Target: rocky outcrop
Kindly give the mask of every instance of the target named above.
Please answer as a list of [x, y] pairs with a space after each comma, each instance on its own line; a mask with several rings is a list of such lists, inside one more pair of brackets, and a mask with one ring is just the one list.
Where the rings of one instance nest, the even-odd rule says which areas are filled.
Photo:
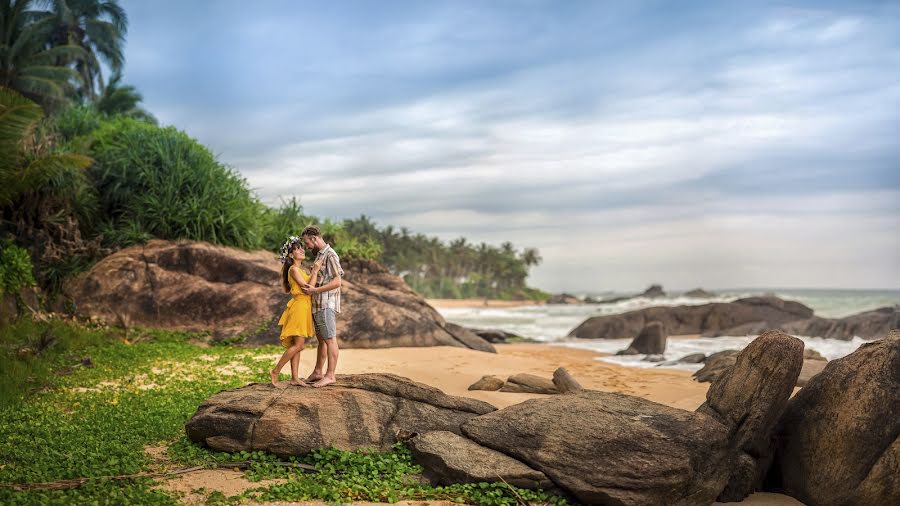
[[617, 353], [617, 355], [631, 355], [636, 354], [659, 355], [663, 354], [665, 350], [667, 337], [663, 323], [653, 321], [646, 325], [635, 339], [631, 343], [628, 348]]
[[470, 420], [462, 425], [463, 434], [477, 443], [512, 457], [547, 475], [554, 482], [585, 504], [665, 504], [682, 505], [711, 504], [728, 479], [728, 432], [725, 426], [707, 415], [675, 409], [639, 398], [613, 393], [586, 391], [581, 393], [526, 401]]
[[900, 331], [894, 331], [887, 338], [865, 344], [849, 355], [832, 361], [790, 400], [777, 430], [778, 449], [770, 474], [770, 487], [784, 492], [809, 505], [878, 504], [900, 504], [900, 408]]
[[751, 297], [728, 303], [711, 303], [702, 305], [646, 308], [621, 314], [592, 317], [584, 322], [569, 333], [572, 337], [593, 339], [604, 338], [623, 338], [636, 336], [648, 323], [656, 321], [662, 323], [669, 335], [700, 334], [721, 329], [728, 329], [748, 323], [765, 322], [771, 328], [793, 321], [810, 318], [814, 314], [811, 309], [797, 302], [781, 300], [775, 297]]
[[735, 364], [739, 350], [722, 350], [722, 351], [711, 354], [704, 361], [704, 367], [697, 371], [692, 375], [697, 382], [711, 382], [715, 380]]
[[502, 482], [521, 488], [549, 490], [555, 488], [552, 482], [542, 473], [504, 454], [477, 444], [466, 438], [449, 431], [436, 431], [418, 435], [408, 441], [414, 460], [425, 469], [424, 475], [435, 485], [449, 485], [457, 483]]
[[712, 298], [716, 297], [716, 293], [709, 292], [701, 288], [698, 288], [688, 291], [683, 294], [684, 297], [693, 298]]
[[[496, 329], [483, 329], [470, 328], [464, 329], [472, 333], [492, 344], [504, 344], [513, 341], [524, 341], [526, 339], [516, 334], [502, 330]], [[457, 325], [448, 323], [448, 327], [457, 328], [464, 328]]]
[[680, 358], [675, 362], [680, 363], [688, 363], [692, 364], [699, 363], [704, 363], [708, 357], [703, 353], [694, 353], [692, 354], [686, 355]]
[[495, 391], [499, 390], [504, 386], [505, 382], [504, 380], [498, 377], [490, 375], [485, 375], [478, 381], [468, 387], [468, 391]]
[[713, 417], [729, 428], [729, 443], [732, 450], [730, 463], [725, 466], [732, 470], [728, 483], [719, 496], [720, 501], [729, 502], [740, 501], [755, 490], [760, 489], [774, 451], [772, 436], [777, 422], [784, 410], [803, 364], [803, 342], [778, 331], [768, 331], [757, 338], [736, 356], [735, 364], [724, 372], [712, 384], [707, 393], [707, 401], [696, 410]]
[[581, 304], [582, 302], [579, 298], [575, 296], [570, 294], [563, 293], [553, 295], [547, 300], [547, 304], [566, 304], [570, 305]]
[[336, 385], [321, 389], [291, 386], [285, 383], [277, 387], [267, 384], [254, 383], [244, 387], [215, 394], [204, 402], [186, 425], [188, 439], [220, 451], [265, 451], [279, 455], [303, 455], [319, 448], [330, 446], [345, 450], [368, 448], [386, 450], [397, 441], [397, 431], [420, 433], [431, 431], [447, 431], [460, 433], [460, 424], [469, 419], [496, 410], [489, 404], [471, 399], [449, 396], [437, 389], [389, 374], [340, 375]]
[[515, 393], [557, 394], [559, 392], [554, 384], [551, 380], [527, 373], [510, 376], [500, 391], [502, 392]]
[[[105, 258], [66, 287], [66, 294], [74, 300], [80, 314], [127, 327], [135, 325], [176, 330], [211, 331], [220, 338], [244, 337], [249, 345], [279, 343], [280, 327], [276, 324], [289, 297], [280, 289], [280, 265], [273, 253], [263, 251], [251, 252], [204, 243], [187, 241], [172, 242], [159, 240], [122, 250]], [[442, 345], [493, 351], [493, 346], [473, 334], [458, 333], [448, 327], [444, 319], [402, 280], [375, 262], [344, 262], [346, 274], [342, 285], [343, 311], [338, 321], [338, 333], [345, 347], [437, 346]]]
[[794, 335], [811, 336], [834, 339], [849, 340], [856, 336], [866, 339], [876, 339], [888, 334], [891, 330], [900, 328], [900, 306], [881, 308], [856, 314], [841, 319], [831, 319], [816, 317], [789, 323], [780, 327], [785, 331]]
[[622, 296], [603, 299], [595, 302], [601, 304], [609, 304], [621, 302], [641, 297], [648, 298], [658, 298], [665, 297], [666, 294], [661, 285], [653, 284], [643, 292], [639, 294], [627, 296]]

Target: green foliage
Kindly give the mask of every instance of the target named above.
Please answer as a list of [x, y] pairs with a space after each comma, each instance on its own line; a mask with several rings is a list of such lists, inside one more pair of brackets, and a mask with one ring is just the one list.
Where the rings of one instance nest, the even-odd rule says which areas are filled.
[[94, 107], [83, 105], [75, 105], [66, 108], [53, 115], [53, 122], [57, 131], [63, 140], [68, 142], [80, 137], [84, 137], [89, 135], [101, 127], [107, 118]]
[[94, 106], [98, 112], [110, 117], [119, 116], [135, 118], [153, 124], [157, 124], [155, 117], [137, 104], [144, 99], [134, 86], [121, 84], [122, 72], [115, 72], [95, 101]]
[[333, 246], [335, 250], [342, 259], [349, 259], [380, 260], [382, 252], [382, 244], [375, 238], [352, 235], [342, 224], [327, 220], [319, 226], [324, 240]]
[[234, 170], [220, 163], [206, 148], [184, 133], [172, 127], [162, 128], [129, 118], [118, 118], [105, 124], [93, 134], [92, 154], [95, 162], [90, 171], [100, 198], [101, 231], [111, 245], [124, 246], [152, 237], [164, 239], [188, 239], [247, 248], [257, 247], [260, 243], [259, 225], [263, 219], [264, 207], [249, 190], [245, 180]]
[[[222, 389], [238, 387], [250, 381], [263, 381], [277, 347], [247, 349], [230, 347], [199, 348], [189, 343], [190, 334], [135, 329], [125, 338], [103, 328], [88, 328], [56, 320], [45, 322], [22, 321], [0, 329], [1, 357], [4, 374], [0, 376], [0, 441], [0, 484], [39, 483], [63, 479], [130, 474], [149, 470], [153, 464], [144, 449], [146, 445], [168, 445], [168, 457], [186, 466], [251, 461], [246, 475], [251, 481], [287, 477], [287, 482], [260, 486], [231, 499], [212, 492], [207, 500], [223, 503], [249, 499], [259, 501], [320, 499], [328, 502], [422, 500], [445, 500], [487, 505], [515, 505], [517, 493], [527, 501], [561, 503], [561, 499], [548, 497], [545, 493], [508, 488], [505, 484], [478, 484], [430, 487], [415, 478], [422, 471], [412, 460], [409, 452], [402, 444], [385, 454], [366, 451], [347, 452], [326, 448], [290, 461], [314, 465], [319, 473], [305, 475], [301, 470], [274, 464], [281, 459], [263, 452], [216, 453], [186, 440], [183, 426], [204, 399]], [[148, 479], [113, 481], [98, 479], [76, 489], [17, 492], [0, 487], [0, 504], [175, 504], [177, 498]], [[25, 355], [18, 352], [25, 346], [33, 351]], [[90, 366], [83, 365], [82, 358], [91, 357]], [[211, 373], [231, 369], [231, 374]]]
[[10, 240], [0, 242], [0, 296], [6, 294], [15, 293], [24, 288], [30, 287], [35, 285], [35, 281], [33, 277], [33, 269], [30, 256], [27, 250], [17, 247]]
[[299, 236], [304, 228], [315, 221], [314, 217], [307, 216], [304, 212], [302, 206], [296, 197], [282, 201], [281, 206], [277, 208], [266, 207], [262, 216], [262, 243], [266, 249], [277, 252], [287, 238], [293, 235]]

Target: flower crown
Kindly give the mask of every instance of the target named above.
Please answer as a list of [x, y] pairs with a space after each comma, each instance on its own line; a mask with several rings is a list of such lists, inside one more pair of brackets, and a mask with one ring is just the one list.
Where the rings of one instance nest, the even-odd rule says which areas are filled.
[[298, 236], [291, 235], [282, 246], [280, 250], [280, 260], [282, 264], [286, 263], [292, 249], [293, 245], [301, 242], [301, 238]]

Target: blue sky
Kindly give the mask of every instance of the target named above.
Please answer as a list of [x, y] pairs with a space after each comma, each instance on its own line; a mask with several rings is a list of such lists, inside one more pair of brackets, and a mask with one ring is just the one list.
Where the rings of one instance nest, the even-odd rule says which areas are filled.
[[654, 281], [675, 289], [767, 286], [900, 288], [900, 6], [897, 2], [385, 1], [333, 2], [143, 1], [124, 1], [130, 19], [125, 80], [142, 90], [147, 107], [164, 123], [176, 125], [212, 148], [224, 162], [239, 170], [266, 203], [297, 195], [310, 213], [337, 218], [371, 215], [376, 221], [439, 236], [538, 247], [545, 261], [530, 278], [534, 285], [553, 291], [637, 290]]

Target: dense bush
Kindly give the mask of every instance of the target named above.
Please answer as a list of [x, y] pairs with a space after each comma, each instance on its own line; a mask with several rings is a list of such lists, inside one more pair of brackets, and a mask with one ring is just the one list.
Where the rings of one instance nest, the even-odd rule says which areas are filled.
[[235, 171], [219, 162], [209, 150], [183, 132], [171, 127], [163, 128], [130, 118], [118, 118], [103, 124], [94, 134], [91, 154], [95, 161], [89, 172], [100, 197], [99, 215], [101, 220], [99, 229], [108, 243], [117, 246], [125, 246], [152, 238], [169, 239], [189, 239], [246, 248], [258, 247], [261, 242], [264, 207], [248, 188], [245, 180]]
[[34, 286], [33, 270], [30, 256], [27, 250], [15, 246], [10, 240], [0, 242], [0, 296], [6, 294], [15, 293], [23, 288]]

